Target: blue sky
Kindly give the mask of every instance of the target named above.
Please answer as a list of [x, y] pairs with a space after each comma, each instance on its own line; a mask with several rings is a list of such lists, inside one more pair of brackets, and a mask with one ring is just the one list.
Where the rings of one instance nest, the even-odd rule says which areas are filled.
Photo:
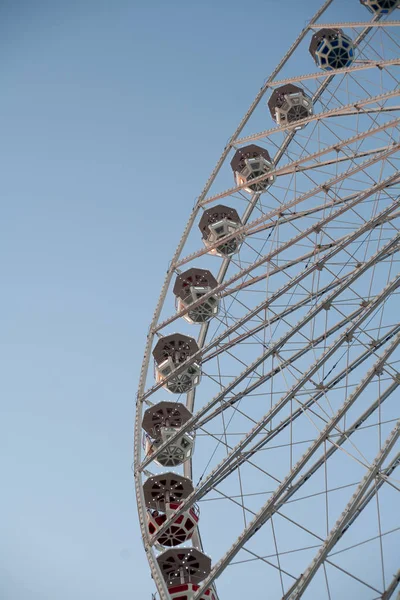
[[146, 333], [167, 265], [195, 199], [226, 142], [260, 86], [321, 1], [288, 0], [281, 12], [271, 0], [254, 0], [249, 6], [238, 0], [150, 2], [89, 0], [20, 2], [2, 1], [0, 7], [0, 79], [1, 245], [0, 428], [2, 472], [0, 570], [0, 597], [9, 600], [65, 600], [149, 598], [154, 589], [147, 568], [137, 524], [131, 467], [135, 391]]

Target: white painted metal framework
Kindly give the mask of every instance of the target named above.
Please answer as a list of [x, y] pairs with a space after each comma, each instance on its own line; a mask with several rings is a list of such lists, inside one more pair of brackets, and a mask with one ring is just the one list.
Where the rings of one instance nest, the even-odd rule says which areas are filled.
[[[385, 600], [400, 597], [400, 252], [400, 174], [399, 170], [400, 86], [400, 22], [395, 9], [388, 15], [373, 15], [356, 0], [326, 0], [266, 81], [231, 138], [196, 202], [168, 270], [147, 336], [137, 395], [134, 448], [134, 473], [137, 503], [143, 543], [159, 599], [169, 600], [168, 587], [156, 559], [161, 550], [157, 538], [196, 503], [200, 508], [199, 527], [185, 547], [193, 546], [212, 557], [212, 567], [195, 591], [194, 600], [200, 600], [209, 588], [218, 600], [243, 598], [246, 593], [272, 599], [295, 600], [300, 598]], [[193, 491], [169, 514], [154, 534], [148, 531], [143, 482], [164, 470], [154, 459], [186, 432], [195, 433], [195, 453], [176, 471], [193, 481]], [[317, 71], [307, 50], [312, 34], [325, 28], [340, 28], [355, 42], [356, 58], [350, 66], [334, 71]], [[197, 225], [205, 210], [221, 204], [236, 209], [242, 223], [223, 240], [241, 236], [240, 251], [225, 259], [211, 254], [221, 241], [205, 246]], [[248, 184], [235, 185], [230, 162], [236, 151], [251, 143], [266, 149], [273, 159], [273, 182], [264, 193], [248, 193]], [[185, 403], [192, 416], [146, 456], [142, 444], [144, 410], [164, 400]], [[271, 120], [266, 104], [274, 88], [291, 83], [299, 84], [313, 101], [314, 113], [294, 125], [279, 127]], [[195, 338], [199, 349], [162, 380], [155, 382], [152, 351], [159, 339], [176, 332]], [[176, 276], [191, 268], [209, 269], [219, 284], [192, 304], [176, 310], [172, 290]], [[201, 365], [202, 381], [185, 396], [168, 394], [163, 386], [193, 363]], [[196, 326], [182, 317], [212, 295], [218, 298], [219, 310], [211, 320]], [[266, 174], [252, 179], [252, 184], [265, 180]]]

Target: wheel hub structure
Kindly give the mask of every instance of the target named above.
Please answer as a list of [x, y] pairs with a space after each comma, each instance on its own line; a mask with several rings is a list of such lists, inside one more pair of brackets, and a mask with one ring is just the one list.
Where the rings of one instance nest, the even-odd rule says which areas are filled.
[[[399, 167], [400, 85], [400, 23], [397, 19], [400, 2], [365, 0], [326, 0], [311, 19], [269, 76], [230, 139], [196, 203], [168, 269], [146, 340], [136, 403], [134, 454], [135, 487], [141, 533], [158, 600], [239, 600], [249, 593], [270, 599], [371, 600], [399, 598], [400, 590], [400, 269], [400, 176]], [[330, 52], [351, 51], [351, 58], [332, 61]], [[292, 100], [295, 114], [285, 118]]]

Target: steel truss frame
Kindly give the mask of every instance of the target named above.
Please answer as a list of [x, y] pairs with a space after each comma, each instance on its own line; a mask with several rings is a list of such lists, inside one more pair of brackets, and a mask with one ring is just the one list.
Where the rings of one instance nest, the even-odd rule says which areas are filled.
[[[376, 362], [356, 389], [344, 403], [341, 408], [321, 432], [320, 436], [310, 446], [303, 456], [271, 496], [263, 507], [224, 556], [213, 568], [210, 574], [205, 580], [193, 600], [199, 600], [202, 593], [213, 582], [245, 544], [267, 521], [276, 510], [279, 501], [293, 481], [322, 444], [329, 438], [329, 434], [334, 430], [342, 418], [387, 361], [390, 356], [400, 343], [400, 334], [397, 335], [389, 347]], [[400, 422], [398, 422], [391, 435], [386, 441], [383, 450], [369, 468], [365, 480], [363, 480], [361, 489], [364, 493], [369, 486], [383, 460], [392, 448], [400, 433]], [[352, 517], [360, 506], [351, 504], [345, 513], [348, 518]], [[343, 524], [341, 530], [347, 525], [347, 521], [343, 519]], [[369, 485], [364, 489], [366, 481]], [[358, 498], [358, 491], [356, 497]]]
[[[400, 205], [400, 200], [398, 200], [379, 214], [379, 215], [362, 226], [352, 234], [348, 235], [341, 242], [337, 244], [317, 262], [310, 266], [308, 272], [303, 272], [293, 278], [285, 285], [272, 295], [264, 302], [248, 313], [239, 321], [225, 331], [220, 337], [219, 341], [220, 343], [222, 335], [225, 338], [286, 293], [305, 278], [313, 271], [320, 270], [332, 258], [366, 232], [371, 229]], [[174, 370], [174, 373], [165, 378], [163, 382], [168, 382], [173, 376], [180, 373], [190, 364], [206, 353], [207, 349], [197, 352], [190, 359]], [[348, 210], [363, 200], [370, 195], [369, 192], [360, 196], [350, 204], [350, 203], [334, 214], [343, 214]], [[258, 366], [258, 359], [234, 381], [238, 383], [251, 371]], [[142, 399], [144, 400], [162, 386], [162, 383], [153, 387], [142, 395]], [[191, 419], [180, 432], [188, 431], [193, 424]], [[275, 250], [269, 258], [261, 259], [263, 262], [267, 262], [279, 252]], [[213, 406], [219, 399], [211, 402], [202, 409], [205, 413], [209, 406]], [[386, 182], [373, 187], [376, 189], [385, 187]], [[333, 219], [332, 215], [323, 220], [327, 222]], [[280, 346], [288, 340], [286, 339], [279, 341]], [[164, 451], [164, 446], [160, 446], [158, 452]], [[379, 256], [386, 256], [386, 249], [385, 252], [379, 253]], [[170, 439], [172, 441], [178, 438], [178, 434]], [[261, 363], [266, 354], [264, 353], [261, 357]], [[359, 270], [357, 277], [364, 271]], [[157, 457], [157, 453], [153, 453], [153, 458]], [[299, 237], [306, 237], [303, 233]], [[209, 297], [206, 293], [203, 298]], [[197, 302], [191, 305], [196, 306]], [[285, 245], [280, 246], [283, 249]], [[329, 301], [328, 297], [325, 302]], [[363, 268], [368, 268], [369, 264], [367, 266]], [[143, 464], [147, 464], [145, 460]]]
[[[158, 453], [180, 435], [175, 435], [149, 458], [142, 460], [140, 447], [142, 407], [144, 403], [151, 405], [150, 397], [160, 388], [161, 384], [145, 389], [153, 339], [168, 325], [184, 315], [187, 308], [159, 323], [159, 318], [172, 278], [180, 267], [210, 251], [206, 248], [181, 259], [182, 252], [190, 232], [201, 209], [212, 202], [240, 193], [246, 184], [213, 195], [207, 196], [231, 149], [243, 144], [286, 132], [287, 136], [276, 153], [274, 175], [281, 177], [346, 161], [354, 162], [364, 157], [368, 158], [305, 193], [250, 222], [250, 216], [259, 199], [258, 193], [253, 195], [244, 214], [239, 232], [249, 238], [257, 233], [320, 211], [324, 216], [317, 225], [307, 229], [225, 280], [230, 260], [223, 260], [217, 279], [219, 283], [217, 290], [221, 297], [227, 297], [263, 279], [267, 275], [257, 275], [245, 282], [246, 276], [263, 264], [272, 264], [275, 268], [268, 273], [268, 278], [315, 255], [311, 252], [283, 264], [274, 265], [274, 259], [287, 248], [319, 231], [332, 221], [374, 195], [389, 189], [400, 181], [398, 172], [347, 198], [335, 195], [334, 186], [374, 165], [387, 161], [399, 150], [400, 142], [389, 145], [320, 162], [321, 157], [344, 150], [380, 132], [399, 128], [400, 118], [393, 119], [280, 167], [279, 163], [296, 134], [292, 127], [276, 128], [240, 138], [240, 134], [268, 89], [289, 83], [316, 80], [320, 84], [312, 100], [317, 101], [339, 72], [317, 73], [278, 80], [278, 75], [309, 32], [325, 27], [362, 28], [355, 41], [359, 43], [374, 29], [400, 26], [398, 21], [382, 21], [376, 16], [369, 22], [340, 23], [329, 25], [319, 24], [319, 19], [335, 0], [327, 0], [304, 29], [263, 86], [228, 143], [196, 203], [170, 265], [150, 327], [140, 376], [136, 407], [134, 454], [134, 470], [136, 494], [142, 538], [152, 574], [161, 600], [169, 600], [168, 591], [157, 564], [153, 548], [157, 536], [150, 538], [146, 525], [145, 506], [142, 487], [142, 474]], [[333, 417], [228, 551], [215, 565], [195, 596], [195, 600], [199, 599], [203, 591], [214, 584], [215, 580], [247, 542], [300, 488], [350, 437], [360, 426], [399, 387], [400, 379], [395, 376], [393, 382], [364, 412], [350, 427], [342, 431], [337, 424], [377, 374], [384, 370], [388, 359], [400, 343], [400, 326], [395, 326], [303, 403], [296, 397], [296, 393], [345, 341], [349, 342], [368, 317], [399, 287], [400, 277], [395, 277], [376, 296], [331, 327], [325, 334], [329, 337], [343, 330], [317, 361], [234, 448], [229, 447], [226, 459], [211, 472], [174, 514], [165, 523], [157, 535], [161, 535], [175, 517], [196, 500], [200, 499], [251, 458], [280, 432], [314, 405], [330, 389], [371, 356], [377, 357], [375, 364]], [[291, 338], [363, 274], [399, 250], [400, 237], [398, 233], [371, 257], [348, 273], [275, 315], [270, 322], [276, 322], [315, 300], [319, 301], [311, 311], [193, 416], [180, 432], [203, 428], [212, 419], [237, 403], [242, 397], [251, 393], [274, 375], [274, 369], [261, 376], [244, 390], [226, 398], [243, 381]], [[222, 345], [222, 342], [298, 284], [313, 271], [324, 269], [332, 258], [374, 227], [398, 218], [399, 199], [351, 233], [321, 247], [307, 274], [300, 273], [205, 346], [209, 324], [202, 325], [199, 337], [199, 352], [173, 374], [180, 372], [192, 361], [200, 358], [205, 362], [261, 331], [266, 323], [258, 325]], [[366, 466], [366, 474], [336, 525], [327, 536], [312, 562], [283, 598], [289, 600], [300, 598], [320, 566], [327, 558], [331, 549], [377, 492], [399, 463], [399, 457], [393, 459], [388, 467], [381, 469], [400, 434], [399, 421], [373, 462]], [[305, 125], [345, 116], [399, 111], [398, 106], [384, 106], [385, 102], [399, 95], [398, 89], [314, 115], [303, 120]], [[400, 59], [370, 61], [339, 71], [353, 75], [369, 69], [385, 70], [400, 64]], [[291, 209], [321, 192], [333, 195], [326, 204], [294, 214]], [[300, 408], [273, 428], [266, 429], [271, 420], [287, 402], [294, 399], [299, 403]], [[276, 369], [281, 369], [294, 363], [321, 341], [321, 334], [287, 358]], [[380, 597], [387, 600], [395, 593], [400, 579], [400, 570]], [[309, 462], [320, 446], [328, 441], [331, 445], [327, 453], [310, 466]], [[187, 406], [192, 411], [196, 394], [192, 391], [188, 394]], [[191, 463], [184, 464], [184, 475], [191, 477]], [[201, 540], [198, 532], [194, 538], [195, 546], [202, 548]], [[247, 448], [264, 429], [263, 437]], [[340, 434], [338, 438], [331, 437], [334, 430]], [[381, 355], [377, 351], [389, 344]], [[326, 216], [326, 208], [335, 209]], [[253, 181], [263, 181], [262, 176]], [[229, 286], [240, 281], [234, 288]]]
[[[179, 509], [165, 522], [153, 539], [153, 544], [156, 540], [158, 535], [161, 535], [170, 524], [172, 520], [184, 512], [185, 508], [201, 498], [215, 483], [218, 477], [230, 467], [231, 471], [237, 468], [237, 462], [246, 446], [262, 431], [290, 400], [294, 398], [304, 385], [334, 353], [340, 345], [344, 344], [355, 332], [366, 319], [376, 310], [377, 306], [386, 299], [389, 294], [400, 286], [400, 276], [398, 276], [382, 291], [380, 295], [363, 310], [361, 310], [357, 318], [335, 341], [300, 379], [296, 383], [253, 428], [195, 490], [181, 505]], [[262, 384], [270, 376], [268, 374], [261, 377], [241, 394], [249, 394]], [[286, 341], [277, 342], [276, 346], [281, 347]], [[340, 290], [336, 290], [331, 296], [340, 294]], [[319, 306], [317, 310], [323, 310], [323, 306]], [[306, 316], [307, 321], [313, 317]], [[276, 352], [275, 348], [269, 352]], [[358, 271], [355, 276], [359, 276]]]

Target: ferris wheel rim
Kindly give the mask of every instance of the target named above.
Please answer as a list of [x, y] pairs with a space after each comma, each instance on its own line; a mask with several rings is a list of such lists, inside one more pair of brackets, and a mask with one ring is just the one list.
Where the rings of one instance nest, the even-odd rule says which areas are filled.
[[[150, 328], [149, 339], [142, 366], [137, 403], [136, 423], [135, 428], [138, 434], [140, 430], [141, 412], [143, 403], [148, 402], [147, 398], [152, 394], [146, 395], [147, 393], [144, 388], [143, 381], [145, 379], [149, 364], [150, 352], [151, 345], [155, 335], [159, 335], [158, 333], [165, 324], [157, 325], [159, 315], [168, 290], [169, 282], [176, 266], [174, 259], [172, 262], [173, 268], [168, 270], [166, 281], [163, 286], [160, 296]], [[243, 143], [250, 140], [250, 135], [248, 138], [237, 138], [237, 130], [227, 145], [221, 158], [213, 172], [195, 206], [189, 220], [175, 254], [179, 258], [183, 245], [185, 234], [190, 231], [194, 223], [196, 217], [201, 207], [215, 199], [208, 200], [206, 195], [209, 188], [219, 169], [223, 163], [230, 149], [236, 144]], [[158, 588], [163, 599], [162, 593], [166, 594], [164, 598], [168, 598], [168, 591], [162, 579], [159, 575], [159, 570], [151, 549], [146, 548], [149, 559], [151, 569], [156, 581]], [[136, 489], [139, 511], [140, 514], [140, 506], [144, 506], [141, 495], [141, 489], [140, 474], [147, 467], [146, 462], [142, 463], [137, 461], [137, 450], [135, 447], [135, 475]], [[334, 0], [328, 0], [315, 15], [313, 19], [301, 33], [296, 41], [283, 60], [284, 60], [300, 40], [308, 33], [310, 29], [316, 29], [322, 26], [313, 25], [313, 20], [317, 20]], [[372, 26], [381, 28], [385, 25], [375, 16], [370, 23], [358, 23], [358, 25], [364, 25], [369, 28]], [[221, 287], [227, 270], [226, 265], [229, 264], [229, 260], [225, 260], [221, 267], [222, 276], [217, 278]], [[276, 82], [272, 80], [270, 84], [265, 84], [264, 91], [257, 102], [258, 103], [264, 95], [268, 88], [285, 82], [287, 80], [281, 80]], [[206, 322], [201, 328], [200, 338], [205, 341], [208, 325]], [[139, 516], [141, 522], [142, 534], [147, 538], [144, 518], [143, 514]], [[189, 393], [188, 402], [188, 407], [192, 410], [194, 402], [194, 394]], [[191, 474], [191, 464], [184, 465], [185, 475]], [[247, 112], [242, 122], [242, 130], [249, 117]], [[393, 153], [398, 149], [396, 144], [392, 149], [386, 149], [388, 153]], [[243, 226], [243, 232], [252, 228], [245, 222]], [[203, 585], [194, 597], [199, 599], [202, 592]], [[327, 80], [335, 76], [333, 72], [326, 74]], [[209, 581], [206, 578], [207, 585], [213, 584], [215, 578]], [[178, 316], [174, 315], [174, 320], [185, 313], [186, 308]], [[275, 77], [279, 71], [278, 67], [271, 76]], [[199, 352], [201, 352], [204, 343], [199, 343]], [[390, 64], [398, 64], [398, 61], [390, 61]], [[258, 194], [254, 194], [255, 201], [257, 202]], [[309, 120], [305, 119], [305, 121], [312, 122], [313, 119], [309, 118]], [[394, 26], [393, 22], [389, 22], [389, 26]], [[380, 66], [387, 66], [388, 61], [385, 61], [385, 64]], [[400, 119], [396, 119], [392, 121], [397, 123]], [[342, 26], [350, 26], [350, 24], [342, 24]], [[388, 127], [392, 126], [386, 123], [385, 126]], [[238, 186], [233, 190], [238, 191]], [[321, 72], [317, 75], [321, 78]], [[249, 209], [249, 217], [251, 213], [251, 209]], [[286, 128], [290, 131], [290, 126]], [[254, 141], [254, 137], [250, 141]], [[207, 252], [204, 249], [203, 253]], [[392, 95], [398, 95], [398, 93]]]

